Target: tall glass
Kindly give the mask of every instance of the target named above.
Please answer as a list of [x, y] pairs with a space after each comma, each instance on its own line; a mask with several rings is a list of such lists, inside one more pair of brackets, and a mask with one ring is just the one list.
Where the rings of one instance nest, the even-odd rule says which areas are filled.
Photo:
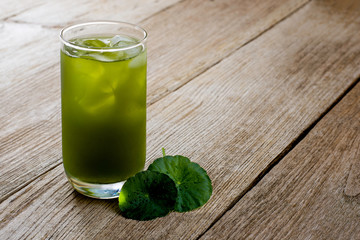
[[146, 145], [146, 45], [147, 32], [140, 27], [129, 23], [101, 21], [103, 22], [88, 22], [67, 27], [62, 30], [60, 35], [61, 43], [61, 87], [63, 164], [67, 177], [74, 188], [84, 195], [96, 198], [113, 198], [117, 197], [125, 180], [143, 169], [145, 161]]

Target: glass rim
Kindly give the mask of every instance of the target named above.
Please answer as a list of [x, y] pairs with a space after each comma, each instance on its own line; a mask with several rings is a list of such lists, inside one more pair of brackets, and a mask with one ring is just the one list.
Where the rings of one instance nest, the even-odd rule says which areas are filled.
[[[147, 34], [146, 30], [141, 27], [138, 25], [126, 22], [118, 21], [86, 21], [88, 22], [84, 22], [70, 25], [63, 28], [60, 32], [60, 39], [63, 44], [69, 47], [71, 47], [75, 49], [80, 50], [99, 52], [111, 52], [122, 51], [132, 49], [140, 46], [144, 46], [144, 44], [147, 39], [148, 34]], [[106, 24], [113, 25], [122, 24], [127, 25], [134, 28], [135, 29], [140, 31], [144, 34], [143, 35], [142, 39], [139, 39], [139, 42], [123, 47], [108, 47], [104, 48], [94, 47], [86, 47], [78, 45], [69, 41], [64, 38], [64, 34], [68, 31], [79, 27], [93, 25], [97, 25], [99, 24]]]

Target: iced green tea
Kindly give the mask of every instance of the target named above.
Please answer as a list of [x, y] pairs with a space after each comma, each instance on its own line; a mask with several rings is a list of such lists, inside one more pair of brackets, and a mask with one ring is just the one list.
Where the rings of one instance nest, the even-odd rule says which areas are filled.
[[[109, 35], [107, 36], [85, 36], [72, 39], [68, 42], [80, 47], [80, 49], [64, 45], [61, 50], [61, 81], [63, 162], [66, 173], [72, 183], [96, 185], [118, 183], [123, 181], [143, 169], [145, 161], [146, 142], [146, 48], [142, 45], [127, 49], [127, 47], [136, 45], [140, 40], [124, 35]], [[96, 192], [92, 192], [91, 187], [85, 188], [85, 195], [99, 197]], [[124, 49], [120, 51], [93, 51], [90, 49], [118, 49]]]

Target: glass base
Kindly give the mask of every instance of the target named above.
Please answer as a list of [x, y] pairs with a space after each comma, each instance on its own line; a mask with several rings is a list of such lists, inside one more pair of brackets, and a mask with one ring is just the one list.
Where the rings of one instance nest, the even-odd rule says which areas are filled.
[[98, 199], [108, 199], [117, 198], [125, 181], [120, 182], [116, 183], [106, 184], [97, 184], [84, 182], [79, 180], [72, 177], [67, 174], [67, 177], [69, 181], [76, 191], [86, 196]]

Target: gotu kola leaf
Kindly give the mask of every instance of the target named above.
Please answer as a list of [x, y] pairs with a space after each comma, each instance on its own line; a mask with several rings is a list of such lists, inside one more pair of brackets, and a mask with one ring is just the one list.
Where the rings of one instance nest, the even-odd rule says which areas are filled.
[[167, 175], [175, 182], [178, 193], [175, 206], [175, 211], [182, 212], [190, 211], [200, 207], [206, 203], [209, 199], [212, 193], [212, 188], [211, 181], [205, 170], [196, 163], [192, 162], [187, 158], [179, 155], [174, 156], [165, 156], [161, 158], [156, 159], [147, 169], [151, 171], [163, 173]]
[[166, 175], [158, 172], [147, 171], [143, 171], [128, 179], [122, 187], [119, 197], [119, 207], [124, 217], [136, 220], [149, 220], [164, 216], [174, 209], [177, 195], [177, 190], [175, 184], [172, 179]]

